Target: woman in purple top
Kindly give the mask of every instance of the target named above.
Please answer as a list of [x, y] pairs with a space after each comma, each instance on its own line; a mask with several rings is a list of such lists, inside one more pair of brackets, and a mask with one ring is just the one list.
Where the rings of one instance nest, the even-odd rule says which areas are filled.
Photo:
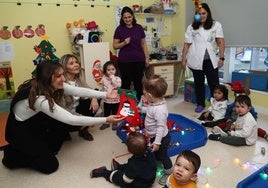
[[149, 57], [145, 39], [145, 33], [141, 25], [137, 23], [135, 18], [134, 13], [130, 7], [124, 7], [121, 12], [120, 25], [115, 29], [113, 44], [113, 48], [117, 50], [119, 49], [118, 62], [119, 70], [121, 75], [122, 83], [122, 88], [126, 89], [130, 89], [131, 82], [133, 82], [135, 89], [137, 93], [137, 97], [138, 101], [143, 93], [142, 80], [144, 68], [149, 66]]

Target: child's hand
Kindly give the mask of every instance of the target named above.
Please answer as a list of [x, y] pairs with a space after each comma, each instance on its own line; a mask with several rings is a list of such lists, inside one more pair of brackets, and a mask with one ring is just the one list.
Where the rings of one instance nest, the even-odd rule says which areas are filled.
[[115, 75], [109, 75], [110, 80], [111, 79], [115, 77]]
[[205, 111], [204, 117], [207, 118], [208, 118], [210, 112], [208, 110], [206, 113]]
[[232, 119], [228, 119], [227, 121], [228, 123], [232, 121]]
[[158, 151], [160, 146], [154, 143], [151, 145], [152, 151]]
[[230, 130], [235, 130], [235, 125], [233, 123], [230, 128]]

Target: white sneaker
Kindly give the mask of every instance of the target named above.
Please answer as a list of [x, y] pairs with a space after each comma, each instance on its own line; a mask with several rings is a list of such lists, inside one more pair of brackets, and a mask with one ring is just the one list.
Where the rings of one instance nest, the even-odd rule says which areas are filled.
[[211, 131], [212, 133], [216, 134], [220, 134], [222, 136], [228, 136], [228, 134], [223, 131], [220, 127], [216, 126], [214, 126]]

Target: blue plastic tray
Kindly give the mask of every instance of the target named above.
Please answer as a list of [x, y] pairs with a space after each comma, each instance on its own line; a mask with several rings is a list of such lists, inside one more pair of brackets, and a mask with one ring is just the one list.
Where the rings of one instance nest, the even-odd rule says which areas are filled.
[[[186, 149], [190, 149], [189, 150], [200, 147], [205, 145], [207, 141], [207, 132], [205, 127], [181, 115], [169, 113], [168, 120], [170, 122], [175, 122], [170, 130], [171, 137], [171, 141], [170, 146], [168, 150], [168, 153], [169, 157], [179, 154], [182, 151]], [[117, 134], [121, 140], [125, 143], [127, 137], [126, 132], [120, 130], [121, 126], [125, 125], [127, 122], [123, 121], [118, 127], [117, 130]]]
[[240, 182], [238, 183], [237, 188], [268, 188], [268, 164], [267, 164], [261, 168]]

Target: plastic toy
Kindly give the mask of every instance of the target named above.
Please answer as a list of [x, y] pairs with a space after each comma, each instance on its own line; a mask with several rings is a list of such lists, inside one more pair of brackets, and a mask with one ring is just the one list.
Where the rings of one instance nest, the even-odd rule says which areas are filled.
[[201, 6], [202, 3], [201, 0], [192, 0], [195, 8], [195, 12], [194, 19], [196, 22], [200, 22], [202, 17], [201, 16], [199, 13]]
[[201, 16], [199, 13], [197, 14], [195, 14], [194, 18], [196, 22], [200, 22], [202, 17]]

